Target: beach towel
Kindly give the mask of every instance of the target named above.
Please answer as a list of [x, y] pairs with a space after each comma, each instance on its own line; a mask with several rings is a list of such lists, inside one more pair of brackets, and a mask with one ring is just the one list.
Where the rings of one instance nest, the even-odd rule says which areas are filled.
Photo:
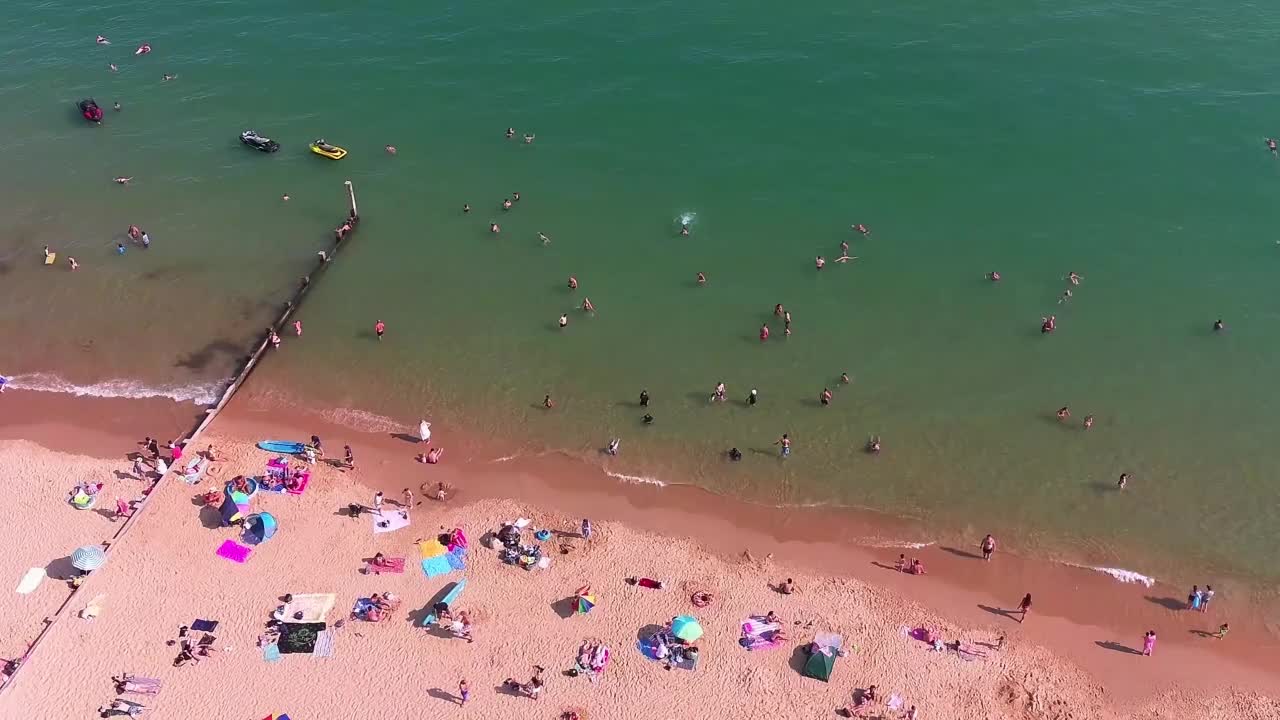
[[755, 618], [751, 618], [742, 622], [742, 631], [745, 635], [758, 636], [771, 632], [776, 632], [782, 629], [780, 623], [769, 623]]
[[201, 478], [208, 466], [208, 462], [202, 458], [195, 461], [183, 474], [183, 479], [186, 484], [193, 485], [199, 483]]
[[275, 662], [281, 660], [281, 655], [278, 644], [273, 643], [264, 647], [264, 660], [268, 662]]
[[421, 565], [424, 573], [430, 578], [449, 573], [453, 570], [448, 560], [447, 556], [442, 555], [434, 557], [423, 559]]
[[15, 591], [19, 594], [28, 594], [34, 591], [41, 583], [47, 575], [45, 568], [31, 568], [26, 573], [21, 580]]
[[366, 574], [400, 574], [404, 572], [406, 559], [402, 557], [395, 557], [391, 558], [384, 558], [383, 565], [376, 565], [371, 561], [367, 562], [366, 567]]
[[418, 542], [420, 554], [420, 558], [424, 560], [442, 555], [448, 552], [444, 545], [439, 542], [435, 537], [431, 539], [423, 540]]
[[373, 531], [375, 534], [392, 532], [410, 525], [410, 514], [406, 511], [397, 510], [393, 511], [384, 511], [382, 516], [375, 512], [370, 514], [373, 524]]
[[[328, 611], [332, 609], [336, 602], [336, 595], [331, 593], [325, 594], [299, 594], [293, 595], [292, 600], [284, 606], [281, 619], [285, 622], [292, 623], [314, 623], [323, 622]], [[303, 613], [301, 619], [295, 616], [299, 612]]]
[[306, 489], [309, 483], [310, 475], [310, 471], [305, 471], [297, 477], [297, 485], [293, 488], [287, 490], [287, 493], [293, 495], [301, 495]]
[[213, 632], [217, 628], [219, 621], [214, 620], [196, 619], [191, 623], [190, 630], [198, 632]]
[[244, 563], [249, 556], [252, 550], [251, 548], [240, 544], [232, 540], [225, 540], [221, 546], [217, 549], [216, 554], [219, 556], [237, 563]]
[[318, 634], [313, 651], [313, 657], [328, 658], [333, 656], [333, 636], [332, 631], [325, 630]]

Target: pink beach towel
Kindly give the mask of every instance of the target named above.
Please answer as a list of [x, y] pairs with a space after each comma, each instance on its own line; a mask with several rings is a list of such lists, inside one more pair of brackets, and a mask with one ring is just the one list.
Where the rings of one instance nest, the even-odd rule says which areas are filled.
[[366, 565], [366, 574], [381, 574], [385, 573], [392, 574], [402, 574], [405, 568], [406, 558], [402, 557], [394, 557], [392, 558], [384, 558], [384, 564], [380, 565], [376, 565], [369, 561]]
[[309, 483], [310, 475], [310, 471], [305, 471], [299, 475], [297, 486], [287, 490], [287, 493], [293, 495], [301, 495], [306, 489]]
[[249, 556], [252, 550], [251, 548], [240, 544], [232, 540], [227, 540], [216, 550], [216, 555], [237, 563], [244, 563]]

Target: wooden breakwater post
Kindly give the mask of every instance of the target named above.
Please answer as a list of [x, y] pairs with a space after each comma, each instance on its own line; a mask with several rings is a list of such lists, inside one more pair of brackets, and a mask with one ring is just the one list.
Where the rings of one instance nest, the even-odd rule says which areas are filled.
[[[271, 337], [284, 329], [286, 323], [295, 312], [318, 277], [328, 268], [358, 224], [359, 216], [353, 184], [349, 179], [344, 182], [347, 193], [349, 213], [334, 232], [334, 243], [330, 249], [318, 253], [319, 258], [311, 273], [303, 277], [298, 287], [286, 302], [280, 314], [247, 356], [215, 404], [205, 410], [203, 417], [183, 442], [187, 446], [193, 445], [226, 406], [272, 347]], [[43, 627], [19, 659], [12, 661], [0, 681], [0, 695], [10, 688], [21, 670], [59, 622], [66, 617], [74, 600], [91, 581], [90, 575], [81, 585], [75, 587], [53, 614], [45, 618]], [[149, 508], [147, 500], [155, 494], [164, 483], [178, 473], [176, 463], [167, 474], [157, 479], [143, 499], [134, 508], [110, 539], [102, 543], [109, 559], [115, 547]]]

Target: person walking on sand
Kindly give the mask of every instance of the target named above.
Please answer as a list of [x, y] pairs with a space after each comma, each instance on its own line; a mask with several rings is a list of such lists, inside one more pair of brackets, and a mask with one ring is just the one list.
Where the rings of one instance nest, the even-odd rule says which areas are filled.
[[1229, 623], [1222, 623], [1219, 627], [1217, 631], [1214, 635], [1214, 637], [1220, 640], [1225, 638], [1229, 631]]
[[1154, 630], [1150, 630], [1144, 635], [1142, 655], [1148, 657], [1152, 655], [1155, 647], [1157, 637]]
[[990, 561], [991, 557], [996, 549], [996, 542], [992, 534], [987, 534], [981, 543], [980, 547], [984, 561]]
[[412, 491], [408, 488], [404, 488], [402, 491], [402, 495], [403, 501], [402, 506], [407, 509], [412, 507], [414, 503], [414, 497]]
[[1019, 604], [1017, 611], [1020, 612], [1019, 622], [1020, 624], [1024, 621], [1032, 606], [1032, 595], [1027, 592]]
[[1202, 592], [1201, 597], [1200, 612], [1207, 612], [1210, 603], [1215, 593], [1215, 592], [1210, 585], [1206, 585], [1206, 589]]
[[382, 507], [384, 500], [384, 495], [382, 491], [375, 492], [373, 499], [373, 509], [380, 517], [382, 514]]
[[459, 706], [465, 706], [470, 698], [470, 689], [467, 681], [465, 678], [460, 680], [458, 684], [459, 698]]
[[421, 443], [429, 443], [431, 436], [431, 423], [424, 419], [420, 421], [418, 432]]
[[385, 332], [386, 324], [380, 319], [376, 321], [374, 328], [377, 339], [378, 339], [380, 342]]
[[791, 441], [788, 434], [784, 433], [774, 444], [780, 446], [780, 457], [785, 458], [789, 457], [791, 450]]
[[590, 541], [593, 533], [593, 528], [589, 519], [583, 518], [581, 525], [581, 535], [584, 540]]

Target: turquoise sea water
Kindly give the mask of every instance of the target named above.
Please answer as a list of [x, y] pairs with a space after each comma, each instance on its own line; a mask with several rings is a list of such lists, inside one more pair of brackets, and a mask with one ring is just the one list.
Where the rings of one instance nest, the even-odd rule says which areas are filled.
[[[1261, 140], [1280, 131], [1273, 45], [1280, 22], [1262, 6], [1237, 2], [1209, 9], [1190, 2], [990, 5], [746, 4], [454, 3], [147, 3], [44, 3], [12, 10], [0, 39], [0, 121], [8, 231], [0, 235], [0, 333], [0, 372], [50, 372], [85, 384], [115, 377], [171, 388], [220, 380], [312, 262], [342, 212], [344, 178], [356, 182], [365, 221], [356, 240], [303, 307], [304, 337], [287, 342], [254, 382], [298, 403], [349, 408], [491, 435], [517, 448], [566, 450], [594, 463], [611, 435], [624, 441], [611, 470], [783, 504], [849, 504], [928, 518], [943, 532], [1000, 532], [1014, 547], [1163, 573], [1245, 572], [1275, 580], [1273, 519], [1279, 507], [1273, 430], [1277, 247], [1275, 193], [1280, 167]], [[250, 126], [284, 145], [270, 157], [240, 146], [235, 135]], [[129, 222], [150, 231], [154, 247], [113, 254]], [[319, 135], [351, 151], [337, 164], [308, 154], [305, 144]], [[90, 95], [108, 110], [103, 127], [87, 127], [72, 105]], [[38, 266], [43, 244], [79, 259], [81, 271]], [[837, 257], [845, 239], [857, 261], [814, 271], [814, 256]], [[643, 427], [634, 398], [648, 388], [656, 423]], [[790, 339], [770, 311], [781, 301], [795, 317]], [[1069, 303], [1057, 304], [1071, 270], [1085, 277]], [[882, 434], [886, 452], [873, 458], [860, 450], [869, 435]], [[772, 443], [784, 431], [796, 441], [784, 465]], [[706, 399], [721, 380], [733, 402], [712, 407]], [[533, 145], [503, 138], [506, 127], [537, 135]], [[718, 454], [740, 446], [747, 459], [731, 467]], [[1053, 337], [1038, 332], [1043, 314], [1060, 320]], [[1111, 490], [1120, 471], [1134, 476], [1124, 495]], [[382, 344], [370, 337], [377, 318], [390, 328]], [[694, 215], [690, 237], [676, 233], [681, 215]], [[1065, 404], [1076, 417], [1065, 427], [1052, 414]], [[739, 403], [754, 386], [763, 398], [753, 409]], [[575, 309], [585, 295], [599, 310], [592, 318]], [[824, 385], [837, 393], [830, 408], [816, 402]], [[509, 213], [498, 206], [514, 190], [523, 198]], [[546, 392], [559, 401], [553, 414], [538, 406]], [[865, 240], [848, 229], [860, 221], [874, 230]]]

